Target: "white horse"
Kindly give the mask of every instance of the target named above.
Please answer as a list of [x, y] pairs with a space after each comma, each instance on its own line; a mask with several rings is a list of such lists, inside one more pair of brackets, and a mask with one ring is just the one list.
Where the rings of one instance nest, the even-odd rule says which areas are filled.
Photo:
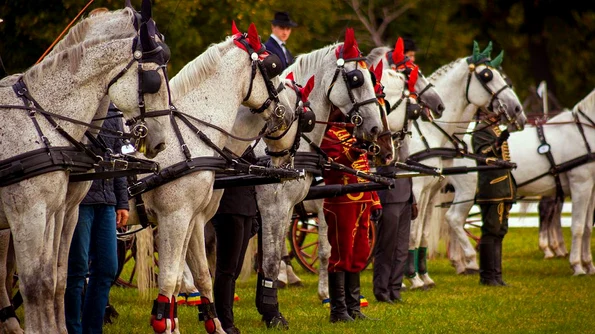
[[[48, 118], [52, 118], [76, 141], [82, 140], [87, 127], [63, 121], [63, 116], [89, 124], [107, 95], [120, 107], [126, 117], [140, 118], [146, 135], [146, 155], [153, 156], [162, 148], [162, 144], [152, 144], [160, 141], [160, 124], [153, 120], [143, 119], [151, 109], [168, 110], [168, 97], [164, 76], [157, 71], [162, 65], [156, 60], [148, 60], [143, 52], [156, 50], [153, 22], [146, 15], [142, 18], [144, 27], [139, 36], [134, 25], [135, 17], [132, 10], [126, 9], [87, 18], [73, 27], [65, 38], [63, 43], [70, 46], [50, 56], [24, 73], [19, 91], [29, 100], [36, 100], [38, 131], [32, 120], [33, 113], [19, 109], [24, 99], [16, 95], [10, 83], [0, 86], [0, 102], [6, 111], [0, 113], [0, 134], [3, 138], [3, 146], [11, 149], [0, 153], [0, 159], [3, 163], [15, 156], [47, 147], [43, 142], [47, 138], [52, 147], [67, 147], [72, 144], [56, 131]], [[64, 217], [70, 215], [71, 207], [76, 207], [84, 195], [67, 198], [69, 172], [62, 168], [55, 168], [44, 174], [23, 179], [0, 188], [0, 227], [12, 229], [21, 290], [24, 299], [27, 333], [66, 333], [63, 300], [66, 281], [66, 260], [74, 226]], [[139, 108], [138, 77], [146, 75], [161, 82], [159, 87], [143, 95], [145, 108]], [[1, 178], [8, 183], [20, 174], [7, 173]], [[116, 33], [91, 35], [86, 32], [96, 30]], [[57, 150], [51, 156], [61, 156]], [[118, 29], [112, 29], [113, 25], [118, 25]], [[100, 26], [111, 27], [102, 30]], [[145, 9], [151, 6], [147, 3]]]
[[[595, 274], [591, 251], [591, 235], [593, 223], [593, 212], [595, 204], [595, 165], [591, 160], [585, 159], [583, 164], [579, 164], [569, 170], [560, 173], [561, 186], [565, 194], [569, 195], [572, 200], [572, 221], [571, 226], [572, 242], [569, 260], [574, 275]], [[571, 110], [567, 110], [547, 121], [543, 126], [544, 134], [556, 164], [563, 164], [592, 153], [595, 146], [595, 134], [593, 121], [595, 117], [595, 89], [581, 101]], [[538, 137], [536, 127], [530, 127], [521, 132], [512, 133], [508, 140], [510, 149], [511, 160], [517, 164], [517, 168], [511, 171], [519, 187], [517, 191], [517, 196], [552, 196], [556, 194], [556, 187], [555, 178], [548, 172], [552, 167], [545, 154], [538, 153], [538, 149], [542, 144]], [[474, 191], [477, 183], [470, 179], [463, 186]], [[539, 150], [545, 153], [545, 145]], [[578, 126], [580, 122], [582, 129]]]
[[[497, 69], [502, 59], [502, 54], [490, 61], [491, 43], [482, 53], [475, 42], [473, 55], [467, 58], [462, 58], [440, 68], [431, 75], [429, 80], [445, 100], [446, 109], [439, 121], [419, 123], [419, 130], [415, 129], [408, 149], [415, 160], [416, 153], [422, 155], [432, 148], [446, 147], [452, 143], [444, 133], [452, 137], [456, 133], [465, 131], [475, 115], [478, 108], [486, 108], [495, 112], [503, 119], [512, 124], [510, 128], [522, 128], [526, 119], [522, 110], [522, 106], [513, 90], [509, 87], [501, 73]], [[406, 273], [413, 289], [435, 286], [427, 271], [426, 258], [430, 228], [429, 219], [432, 209], [431, 200], [440, 188], [440, 180], [430, 177], [422, 177], [413, 179], [413, 192], [419, 208], [419, 216], [412, 222], [409, 249], [409, 257]], [[475, 258], [475, 252], [463, 230], [459, 227], [457, 235], [458, 240], [467, 244], [469, 250], [465, 251], [468, 267], [472, 269], [478, 268]], [[434, 167], [444, 167], [444, 159], [431, 156], [427, 159], [423, 159], [425, 163]], [[451, 227], [459, 226], [448, 219], [451, 215], [447, 214], [447, 221]], [[445, 132], [437, 131], [436, 124]], [[419, 260], [415, 263], [417, 252], [419, 252]], [[450, 208], [455, 211], [456, 206]]]
[[[370, 73], [363, 62], [352, 29], [347, 29], [344, 43], [331, 45], [298, 57], [294, 63], [283, 74], [293, 73], [296, 82], [302, 84], [314, 74], [316, 88], [310, 95], [309, 100], [318, 120], [327, 121], [332, 107], [337, 107], [350, 119], [355, 120], [353, 113], [358, 113], [364, 121], [354, 129], [355, 136], [367, 138], [373, 141], [383, 128]], [[294, 180], [280, 184], [261, 185], [256, 187], [258, 204], [262, 220], [262, 268], [256, 288], [267, 297], [257, 301], [257, 307], [261, 314], [276, 314], [276, 317], [281, 317], [277, 296], [277, 280], [281, 258], [285, 244], [286, 232], [294, 205], [302, 201], [309, 189], [314, 175], [309, 171], [304, 179]], [[314, 145], [320, 145], [327, 125], [318, 125], [307, 136]], [[300, 166], [300, 156], [304, 153], [316, 153], [314, 147], [302, 139], [295, 162], [296, 166]], [[341, 77], [341, 72], [345, 72], [349, 82], [357, 75], [357, 80], [364, 80], [361, 86], [353, 87]], [[383, 160], [392, 160], [394, 153], [391, 147], [383, 150], [380, 155]], [[272, 155], [272, 162], [283, 163], [290, 161], [289, 155], [280, 156]], [[321, 246], [321, 252], [330, 252], [330, 246]], [[257, 146], [257, 153], [264, 155], [263, 146]]]
[[[244, 104], [268, 121], [270, 129], [285, 121], [285, 115], [278, 115], [276, 79], [270, 82], [260, 69], [269, 61], [275, 61], [276, 56], [266, 54], [253, 23], [246, 34], [237, 33], [220, 43], [211, 46], [202, 54], [186, 65], [171, 81], [172, 102], [187, 121], [177, 127], [174, 123], [166, 124], [166, 150], [155, 159], [167, 173], [176, 171], [171, 166], [214, 158], [215, 147], [222, 148], [234, 123], [240, 105]], [[193, 234], [202, 236], [207, 216], [211, 211], [211, 202], [215, 177], [214, 169], [208, 168], [198, 168], [193, 172], [165, 178], [170, 182], [158, 185], [141, 194], [148, 214], [159, 222], [159, 274], [158, 278], [159, 290], [151, 320], [154, 331], [158, 333], [179, 333], [178, 321], [175, 312], [175, 296], [179, 289], [188, 244]], [[209, 332], [222, 331], [219, 321], [214, 317], [212, 301], [212, 290], [203, 241], [194, 253], [199, 257], [194, 276], [202, 296], [202, 313], [207, 315], [205, 325]], [[200, 138], [201, 133], [208, 137], [208, 143]], [[184, 142], [180, 143], [177, 132]]]
[[[390, 108], [387, 118], [388, 122], [388, 127], [392, 133], [401, 132], [409, 126], [410, 117], [407, 113], [408, 106], [418, 104], [422, 105], [427, 116], [430, 110], [436, 110], [435, 117], [440, 117], [444, 108], [442, 100], [423, 75], [415, 74], [415, 79], [411, 79], [401, 71], [397, 70], [383, 61], [392, 50], [387, 47], [379, 47], [372, 50], [368, 56], [368, 63], [376, 65], [375, 77], [381, 82], [385, 96], [384, 99]], [[327, 238], [328, 229], [322, 208], [323, 200], [313, 200], [303, 202], [307, 213], [316, 213], [318, 218], [318, 242], [319, 276], [318, 294], [320, 299], [324, 301], [329, 299], [328, 288], [328, 261], [330, 254], [330, 245]], [[299, 279], [290, 266], [286, 266], [282, 260], [280, 276], [295, 284]], [[404, 59], [402, 40], [398, 39], [395, 48], [396, 52], [390, 53], [399, 61]], [[400, 141], [405, 137], [397, 136], [394, 143], [395, 147], [407, 144]], [[416, 96], [410, 96], [410, 92], [424, 92]], [[412, 63], [409, 63], [410, 68], [415, 67]], [[283, 255], [287, 256], [286, 247]]]

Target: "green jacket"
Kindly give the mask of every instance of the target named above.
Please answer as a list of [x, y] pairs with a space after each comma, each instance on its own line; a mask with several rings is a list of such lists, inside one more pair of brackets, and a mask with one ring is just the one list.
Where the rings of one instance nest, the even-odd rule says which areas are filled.
[[[514, 202], [516, 197], [516, 184], [509, 169], [494, 170], [478, 172], [478, 187], [476, 195], [476, 203], [484, 203]], [[475, 128], [475, 131], [472, 137], [472, 146], [475, 153], [488, 157], [505, 160], [503, 157], [503, 149], [507, 151], [507, 143], [502, 144], [502, 146], [498, 146], [497, 141], [501, 132], [497, 125], [488, 125], [484, 122], [479, 122]], [[486, 165], [479, 163], [477, 165]]]

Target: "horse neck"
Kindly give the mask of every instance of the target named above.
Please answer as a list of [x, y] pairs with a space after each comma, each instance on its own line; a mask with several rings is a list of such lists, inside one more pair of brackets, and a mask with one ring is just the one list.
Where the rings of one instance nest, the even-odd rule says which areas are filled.
[[[443, 100], [446, 109], [440, 119], [435, 120], [436, 124], [440, 126], [447, 133], [452, 136], [455, 132], [465, 132], [475, 113], [475, 108], [468, 108], [469, 104], [466, 98], [466, 88], [468, 72], [468, 67], [464, 59], [458, 59], [453, 66], [446, 70], [440, 69], [437, 71], [438, 75], [434, 74], [428, 79], [435, 87], [436, 90]], [[438, 147], [443, 146], [448, 142], [448, 138], [438, 131], [432, 124], [424, 122], [419, 122], [421, 131], [428, 141], [431, 147]], [[414, 137], [417, 132], [414, 131]]]
[[[126, 52], [120, 52], [116, 50], [130, 50], [132, 41], [123, 39], [86, 48], [81, 56], [80, 62], [76, 66], [73, 62], [63, 64], [78, 55], [68, 51], [68, 56], [61, 54], [54, 56], [62, 58], [54, 63], [54, 57], [46, 58], [46, 60], [33, 68], [25, 74], [24, 80], [32, 97], [47, 111], [80, 121], [90, 123], [97, 112], [101, 102], [107, 95], [107, 82], [111, 79], [105, 73], [115, 76], [117, 70], [123, 68], [130, 59], [131, 55]], [[75, 139], [80, 140], [83, 136], [86, 128], [69, 122], [59, 122], [64, 129]], [[54, 131], [48, 131], [46, 135], [53, 136], [60, 142], [68, 143]], [[105, 61], [108, 48], [112, 61]]]
[[[224, 57], [216, 70], [198, 83], [189, 89], [181, 96], [173, 95], [177, 98], [172, 102], [179, 110], [191, 116], [216, 126], [231, 134], [238, 111], [247, 92], [250, 81], [251, 68], [244, 62], [238, 61], [232, 57]], [[179, 141], [171, 125], [168, 121], [166, 133], [166, 150], [157, 156], [156, 160], [165, 166], [171, 165], [185, 159], [179, 147]], [[208, 147], [197, 135], [180, 121], [177, 121], [185, 142], [188, 146], [193, 157], [206, 156], [213, 156], [213, 148]], [[228, 137], [226, 134], [193, 121], [190, 121], [208, 136], [211, 141], [219, 148], [223, 148]]]

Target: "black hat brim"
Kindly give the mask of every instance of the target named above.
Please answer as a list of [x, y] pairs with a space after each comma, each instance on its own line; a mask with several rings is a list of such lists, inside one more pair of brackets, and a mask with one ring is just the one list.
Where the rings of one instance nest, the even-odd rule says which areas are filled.
[[274, 25], [284, 27], [296, 27], [299, 25], [295, 22], [290, 20], [291, 21], [283, 21], [277, 20], [273, 20], [270, 22]]

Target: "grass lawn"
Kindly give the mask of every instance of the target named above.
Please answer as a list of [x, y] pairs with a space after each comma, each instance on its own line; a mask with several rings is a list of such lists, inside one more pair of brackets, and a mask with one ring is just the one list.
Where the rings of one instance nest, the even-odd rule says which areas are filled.
[[[287, 288], [279, 291], [281, 310], [290, 323], [290, 332], [295, 333], [444, 333], [595, 333], [595, 276], [572, 277], [568, 259], [544, 260], [542, 252], [538, 248], [538, 228], [512, 228], [504, 241], [504, 277], [510, 287], [484, 287], [478, 285], [478, 276], [457, 276], [444, 255], [428, 262], [430, 273], [438, 286], [428, 291], [415, 291], [402, 293], [405, 303], [396, 305], [381, 304], [374, 300], [372, 292], [372, 270], [368, 269], [362, 274], [362, 293], [368, 298], [370, 305], [362, 311], [379, 321], [360, 321], [348, 324], [332, 324], [328, 323], [329, 309], [323, 307], [317, 297], [317, 276], [305, 273], [298, 265], [293, 264], [306, 286], [299, 288]], [[137, 289], [114, 287], [111, 293], [111, 301], [121, 314], [115, 323], [105, 327], [105, 333], [152, 333], [149, 320], [152, 301], [139, 301]], [[234, 305], [236, 325], [244, 333], [256, 333], [267, 332], [254, 306], [255, 286], [255, 274], [247, 282], [238, 282], [238, 293], [241, 300]], [[197, 322], [197, 308], [184, 306], [178, 309], [182, 333], [204, 333], [204, 327]], [[568, 248], [570, 249], [570, 232], [567, 227], [564, 231]]]

